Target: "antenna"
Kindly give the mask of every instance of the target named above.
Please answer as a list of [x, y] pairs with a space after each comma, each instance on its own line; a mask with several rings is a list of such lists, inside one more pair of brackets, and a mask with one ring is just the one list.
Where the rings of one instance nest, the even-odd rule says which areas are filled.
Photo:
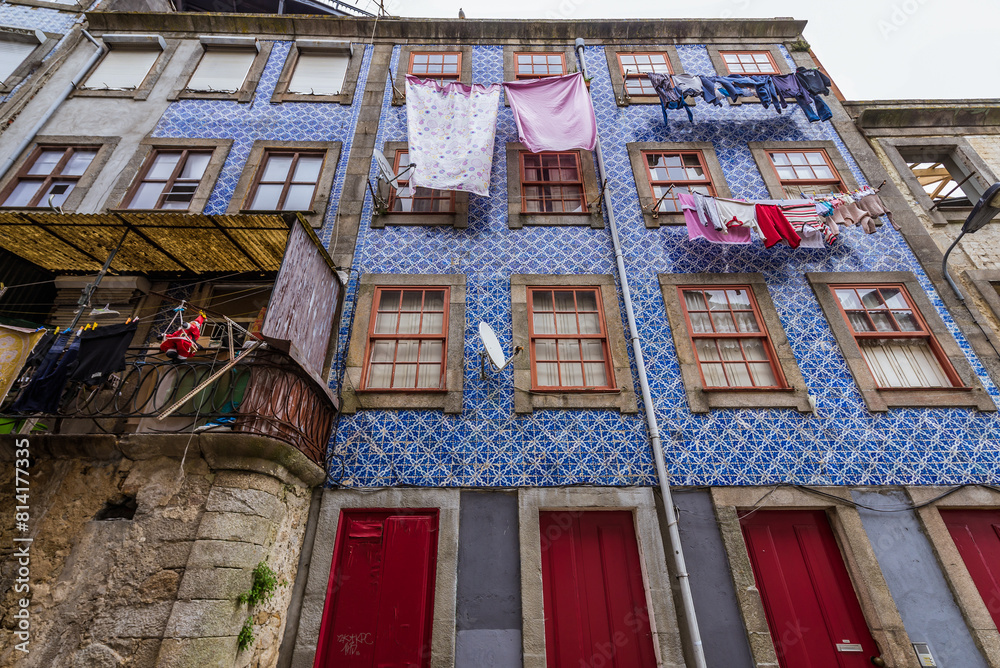
[[[413, 171], [416, 165], [412, 163], [405, 166], [397, 175], [394, 171], [392, 165], [381, 151], [373, 148], [373, 154], [379, 170], [377, 181], [386, 183], [389, 187], [395, 189], [396, 197], [409, 197], [412, 191], [409, 185], [401, 186], [398, 181]], [[377, 212], [383, 213], [388, 210], [388, 202], [380, 196], [378, 188], [373, 188], [369, 182], [369, 188], [372, 192]]]
[[486, 351], [480, 352], [481, 370], [481, 380], [486, 380], [487, 359], [494, 371], [498, 372], [506, 368], [513, 359], [524, 350], [521, 346], [516, 346], [513, 354], [510, 359], [505, 359], [504, 353], [494, 330], [486, 322], [480, 322], [478, 329], [480, 338]]

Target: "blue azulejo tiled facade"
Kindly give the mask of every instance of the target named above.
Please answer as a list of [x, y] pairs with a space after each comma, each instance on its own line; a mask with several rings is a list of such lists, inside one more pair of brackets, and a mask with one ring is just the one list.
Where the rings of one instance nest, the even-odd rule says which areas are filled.
[[[1000, 453], [1000, 422], [995, 413], [955, 408], [893, 409], [881, 415], [868, 411], [807, 280], [806, 272], [913, 271], [994, 400], [999, 394], [941, 303], [903, 237], [887, 225], [869, 237], [856, 228], [845, 230], [834, 245], [823, 249], [718, 245], [689, 240], [684, 227], [645, 228], [626, 147], [631, 142], [711, 142], [734, 198], [767, 198], [768, 192], [747, 143], [779, 141], [831, 141], [860, 185], [867, 179], [831, 123], [810, 123], [794, 104], [780, 115], [757, 104], [715, 107], [699, 103], [692, 124], [677, 111], [666, 128], [657, 105], [617, 106], [603, 46], [587, 46], [585, 53], [609, 181], [606, 188], [616, 213], [654, 404], [674, 485], [759, 485], [779, 483], [823, 485], [946, 484], [984, 481], [994, 476], [990, 464]], [[498, 117], [490, 197], [470, 196], [468, 228], [370, 226], [372, 202], [367, 200], [360, 225], [345, 315], [351, 312], [354, 285], [360, 273], [418, 274], [461, 273], [467, 277], [464, 406], [460, 416], [431, 411], [367, 410], [342, 417], [332, 448], [331, 480], [338, 485], [369, 486], [403, 485], [456, 486], [647, 485], [655, 481], [643, 415], [606, 410], [547, 410], [515, 415], [511, 371], [485, 381], [479, 377], [477, 322], [492, 324], [507, 350], [512, 346], [510, 276], [516, 274], [616, 274], [609, 230], [574, 227], [528, 227], [508, 230], [505, 143], [518, 141], [511, 110], [501, 105]], [[769, 409], [724, 409], [696, 415], [688, 408], [657, 273], [762, 273], [805, 381], [818, 406], [815, 414]], [[503, 80], [503, 46], [478, 44], [472, 48], [473, 83], [488, 84]], [[386, 86], [375, 145], [406, 140], [406, 107], [391, 105], [391, 86]], [[686, 43], [675, 48], [686, 73], [715, 73], [706, 46]], [[345, 317], [340, 333], [340, 360], [346, 351], [351, 318]], [[392, 72], [402, 72], [398, 45], [391, 60]], [[790, 53], [779, 47], [791, 70], [796, 68]]]

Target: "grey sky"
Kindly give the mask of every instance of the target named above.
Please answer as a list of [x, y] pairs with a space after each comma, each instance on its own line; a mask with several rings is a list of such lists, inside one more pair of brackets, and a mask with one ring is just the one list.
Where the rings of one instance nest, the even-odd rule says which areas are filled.
[[[939, 98], [1000, 98], [1000, 83], [997, 27], [1000, 23], [1000, 2], [993, 0], [830, 0], [804, 2], [788, 0], [524, 0], [386, 0], [386, 9], [396, 16], [431, 17], [456, 17], [461, 5], [469, 18], [631, 18], [686, 17], [715, 18], [792, 17], [809, 21], [804, 35], [848, 99]], [[371, 9], [373, 0], [355, 0], [359, 7]]]

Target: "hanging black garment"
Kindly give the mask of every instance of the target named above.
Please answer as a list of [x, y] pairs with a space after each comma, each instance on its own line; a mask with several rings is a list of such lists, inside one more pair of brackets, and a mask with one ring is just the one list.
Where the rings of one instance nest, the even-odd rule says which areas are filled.
[[125, 355], [137, 329], [137, 323], [122, 324], [103, 326], [96, 329], [83, 332], [80, 338], [80, 347], [78, 365], [69, 380], [91, 386], [103, 383], [111, 373], [125, 369]]
[[[37, 373], [31, 382], [17, 398], [10, 410], [16, 413], [58, 413], [62, 393], [70, 374], [75, 368], [81, 340], [77, 338], [54, 364], [48, 366], [45, 375]], [[59, 347], [54, 357], [58, 357], [58, 352], [63, 352], [58, 340], [43, 363], [49, 362], [53, 352]], [[65, 346], [65, 338], [60, 342]]]

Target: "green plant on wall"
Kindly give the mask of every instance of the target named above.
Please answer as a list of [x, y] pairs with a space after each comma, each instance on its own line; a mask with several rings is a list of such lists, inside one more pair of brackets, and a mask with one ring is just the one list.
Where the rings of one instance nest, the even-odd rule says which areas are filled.
[[[263, 561], [257, 564], [252, 573], [252, 582], [249, 590], [240, 594], [237, 599], [238, 604], [247, 604], [249, 613], [258, 603], [271, 599], [277, 587], [277, 574]], [[238, 636], [238, 645], [240, 652], [252, 644], [254, 640], [252, 613], [248, 615]]]

